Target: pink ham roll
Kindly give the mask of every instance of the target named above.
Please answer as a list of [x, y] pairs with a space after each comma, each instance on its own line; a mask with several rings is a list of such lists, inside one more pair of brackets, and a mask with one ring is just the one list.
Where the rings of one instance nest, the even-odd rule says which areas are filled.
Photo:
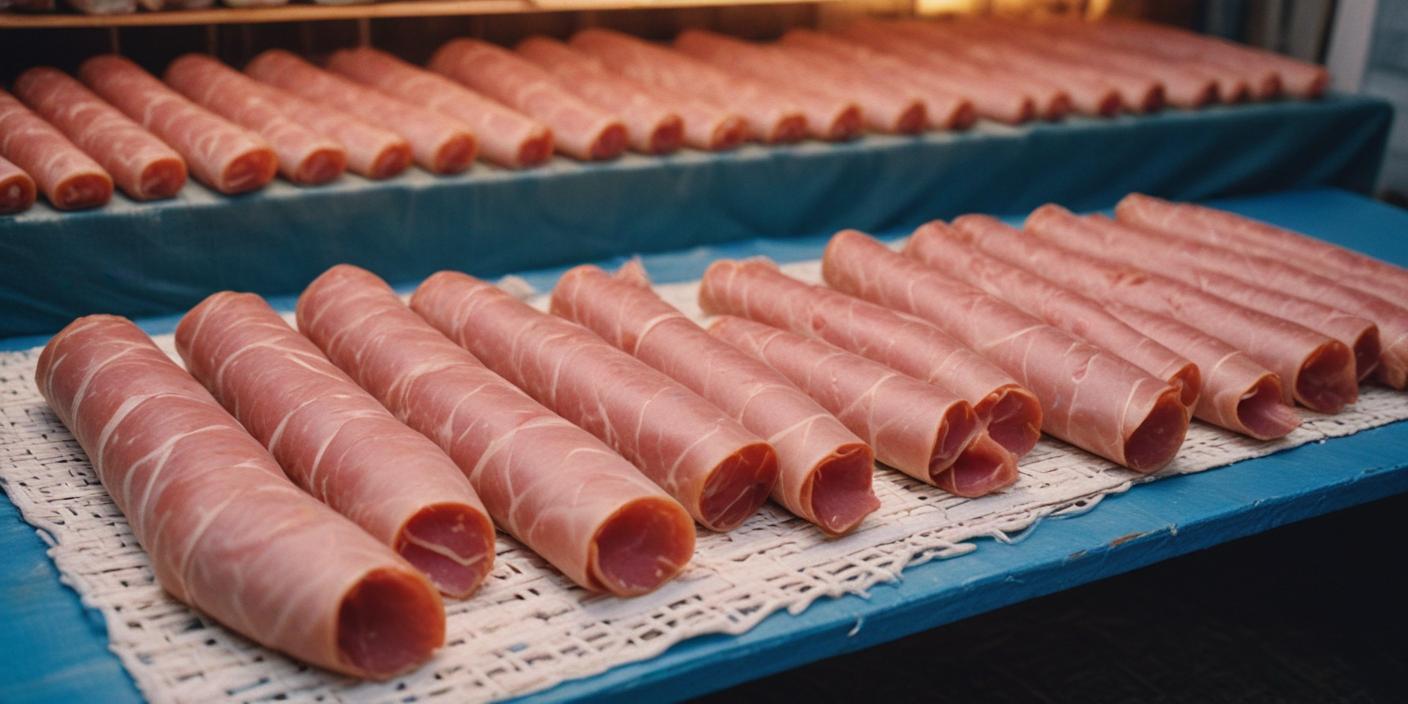
[[27, 173], [11, 162], [0, 156], [0, 214], [11, 214], [21, 212], [31, 207], [35, 201], [36, 193], [36, 187], [34, 181]]
[[281, 174], [295, 184], [310, 185], [326, 183], [340, 177], [346, 168], [347, 156], [345, 148], [337, 141], [311, 129], [287, 115], [268, 97], [269, 88], [205, 55], [192, 53], [181, 56], [168, 65], [164, 78], [166, 83], [196, 103], [261, 136], [277, 153]]
[[678, 52], [615, 31], [593, 28], [578, 32], [571, 40], [572, 47], [595, 58], [613, 71], [636, 81], [673, 94], [695, 96], [721, 109], [743, 116], [752, 137], [768, 143], [782, 143], [799, 141], [808, 134], [808, 121], [801, 107], [788, 97], [779, 95], [767, 85], [744, 77], [733, 76]]
[[[422, 168], [437, 174], [459, 173], [472, 166], [478, 147], [475, 136], [468, 125], [425, 106], [399, 99], [405, 95], [378, 92], [318, 68], [285, 50], [268, 50], [255, 57], [245, 68], [245, 73], [258, 80], [297, 95], [311, 102], [336, 108], [384, 129], [398, 133], [410, 146], [414, 159]], [[456, 96], [446, 92], [443, 99], [450, 101]]]
[[98, 161], [127, 196], [135, 200], [152, 200], [173, 197], [184, 186], [187, 176], [186, 164], [178, 153], [65, 73], [51, 67], [35, 67], [21, 74], [14, 84], [15, 93], [37, 113], [59, 129], [80, 148]]
[[412, 165], [414, 157], [410, 144], [396, 132], [375, 125], [351, 114], [324, 104], [317, 104], [270, 85], [259, 84], [266, 89], [263, 97], [289, 118], [337, 141], [346, 150], [347, 169], [368, 179], [379, 180], [393, 177], [402, 173]]
[[0, 155], [31, 176], [52, 206], [61, 210], [75, 210], [102, 206], [110, 200], [113, 187], [112, 180], [102, 167], [71, 142], [57, 129], [32, 112], [11, 95], [0, 89]]
[[627, 147], [628, 137], [625, 125], [618, 117], [582, 100], [558, 84], [551, 74], [508, 50], [489, 43], [470, 39], [457, 39], [444, 44], [432, 57], [429, 68], [540, 121], [552, 130], [557, 146], [568, 155], [584, 160], [606, 160], [618, 157]]
[[158, 583], [172, 596], [256, 642], [312, 664], [357, 677], [386, 678], [426, 662], [444, 641], [445, 617], [439, 595], [425, 577], [354, 524], [292, 485], [269, 453], [140, 330], [123, 318], [91, 315], [73, 322], [48, 342], [36, 366], [36, 384], [46, 400], [87, 453], [97, 475], [149, 555]]
[[803, 389], [853, 431], [865, 437], [881, 462], [920, 480], [962, 497], [978, 497], [1003, 489], [1017, 480], [1016, 459], [987, 435], [971, 406], [950, 393], [823, 342], [736, 317], [722, 316], [711, 325], [710, 333], [763, 361]]
[[772, 447], [695, 393], [573, 323], [540, 312], [491, 285], [455, 272], [441, 272], [424, 281], [411, 298], [412, 309], [488, 366], [552, 410], [611, 445], [681, 503], [706, 528], [722, 531], [737, 527], [766, 501], [778, 478], [777, 457]]
[[325, 358], [312, 343], [294, 331], [258, 295], [223, 292], [210, 296], [184, 316], [176, 330], [176, 346], [190, 371], [276, 458], [293, 481], [391, 547], [428, 576], [440, 591], [455, 598], [471, 595], [491, 569], [494, 556], [494, 527], [462, 472], [436, 445], [401, 423]]
[[814, 401], [765, 364], [716, 339], [654, 293], [637, 262], [614, 278], [594, 266], [577, 267], [563, 275], [553, 290], [551, 308], [554, 313], [585, 326], [610, 343], [673, 378], [722, 409], [749, 430], [768, 440], [778, 454], [779, 478], [771, 496], [779, 503], [833, 536], [849, 532], [880, 505], [871, 488], [874, 455], [870, 447]]
[[484, 157], [495, 164], [509, 168], [526, 168], [545, 163], [552, 155], [556, 136], [549, 127], [464, 87], [440, 75], [410, 64], [384, 52], [363, 47], [336, 52], [328, 61], [329, 68], [385, 93], [439, 112], [469, 126], [478, 136]]
[[[552, 75], [559, 86], [603, 111], [616, 115], [625, 122], [631, 147], [644, 154], [663, 154], [673, 152], [683, 145], [686, 137], [685, 124], [680, 112], [667, 101], [660, 99], [646, 87], [628, 79], [611, 73], [598, 61], [556, 40], [541, 36], [532, 36], [520, 42], [514, 50], [518, 55]], [[709, 136], [695, 141], [700, 148], [710, 148], [716, 138]]]
[[1099, 24], [1102, 34], [1126, 43], [1152, 49], [1180, 52], [1184, 55], [1203, 57], [1225, 71], [1251, 71], [1260, 76], [1270, 73], [1277, 77], [1274, 83], [1264, 78], [1252, 83], [1258, 98], [1274, 97], [1278, 89], [1287, 95], [1302, 99], [1318, 98], [1328, 86], [1330, 79], [1329, 72], [1323, 67], [1278, 54], [1234, 43], [1220, 38], [1197, 34], [1172, 27], [1143, 22], [1119, 21]]
[[828, 284], [837, 289], [929, 320], [993, 361], [1038, 395], [1043, 405], [1043, 431], [1136, 471], [1154, 472], [1172, 460], [1183, 442], [1190, 416], [1175, 389], [1116, 356], [1084, 342], [1001, 301], [902, 256], [857, 231], [843, 231], [832, 238], [823, 256], [823, 274]]
[[[1116, 29], [1117, 24], [1112, 22], [1089, 23], [1085, 22], [1053, 22], [1035, 27], [1039, 31], [1064, 34], [1086, 45], [1089, 52], [1101, 54], [1112, 52], [1122, 58], [1133, 54], [1136, 63], [1147, 71], [1167, 75], [1171, 71], [1176, 71], [1200, 82], [1213, 81], [1217, 100], [1227, 103], [1240, 102], [1249, 98], [1268, 99], [1280, 92], [1280, 79], [1274, 72], [1263, 70], [1252, 64], [1230, 64], [1220, 57], [1165, 41], [1144, 39], [1126, 35]], [[1190, 81], [1189, 86], [1181, 89], [1188, 96], [1191, 86], [1198, 85]], [[1154, 62], [1163, 63], [1162, 71]]]
[[971, 403], [991, 436], [1017, 458], [1027, 453], [1039, 441], [1042, 411], [1037, 397], [996, 366], [929, 323], [823, 287], [808, 285], [784, 275], [772, 261], [754, 259], [743, 261], [721, 260], [711, 265], [700, 282], [700, 307], [708, 313], [741, 317], [827, 342], [954, 393]]
[[86, 60], [79, 69], [80, 77], [92, 90], [179, 152], [185, 160], [192, 174], [208, 186], [223, 193], [234, 194], [262, 188], [274, 178], [278, 167], [277, 155], [262, 139], [192, 103], [127, 59], [114, 55], [102, 55]]
[[341, 264], [320, 275], [301, 295], [297, 309], [299, 328], [337, 364], [407, 424], [434, 440], [463, 470], [497, 524], [584, 588], [628, 597], [652, 591], [678, 574], [692, 556], [695, 536], [692, 518], [683, 508], [602, 442], [541, 406], [448, 339], [405, 306], [383, 281], [363, 269]]

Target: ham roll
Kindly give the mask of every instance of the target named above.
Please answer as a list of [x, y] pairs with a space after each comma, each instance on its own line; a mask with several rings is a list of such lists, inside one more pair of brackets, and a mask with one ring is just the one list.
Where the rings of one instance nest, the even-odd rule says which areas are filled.
[[322, 184], [337, 179], [346, 170], [347, 152], [339, 142], [314, 130], [285, 114], [268, 96], [269, 88], [206, 55], [192, 53], [181, 56], [169, 64], [164, 75], [165, 82], [199, 105], [259, 135], [272, 147], [278, 158], [280, 173], [289, 181], [302, 185]]
[[[559, 86], [601, 110], [615, 115], [625, 122], [631, 148], [645, 154], [666, 154], [677, 150], [686, 142], [685, 123], [676, 107], [650, 93], [649, 89], [627, 78], [612, 74], [599, 62], [557, 40], [542, 36], [534, 36], [521, 41], [515, 48], [516, 54], [552, 75]], [[741, 132], [732, 137], [715, 138], [710, 130], [694, 140], [693, 146], [704, 149], [713, 149], [716, 141], [732, 140], [735, 144], [743, 139]], [[736, 130], [742, 130], [742, 122], [735, 119]], [[702, 117], [705, 123], [713, 121]]]
[[[379, 92], [318, 68], [289, 52], [273, 49], [256, 56], [243, 70], [251, 77], [299, 96], [311, 102], [341, 110], [377, 126], [398, 133], [410, 146], [415, 162], [428, 171], [439, 174], [460, 173], [471, 166], [478, 149], [475, 135], [465, 123], [433, 109], [436, 105], [424, 105], [407, 102], [409, 90]], [[458, 97], [453, 91], [433, 91], [448, 105]], [[400, 85], [397, 80], [389, 80], [392, 87]]]
[[210, 296], [183, 317], [175, 332], [177, 349], [192, 374], [271, 452], [294, 482], [353, 521], [426, 574], [440, 591], [454, 598], [471, 595], [491, 569], [494, 556], [494, 527], [463, 473], [436, 445], [401, 423], [322, 355], [313, 344], [293, 330], [258, 295], [223, 292]]
[[915, 478], [959, 496], [978, 497], [1000, 490], [1015, 482], [1018, 474], [1014, 457], [984, 433], [981, 422], [968, 403], [946, 391], [829, 344], [741, 318], [722, 316], [711, 325], [710, 333], [770, 365], [810, 395], [849, 428], [867, 439], [881, 462]]
[[743, 261], [724, 260], [713, 263], [702, 278], [699, 295], [701, 308], [711, 314], [741, 317], [802, 335], [817, 338], [928, 383], [953, 392], [972, 404], [990, 436], [1016, 457], [1026, 454], [1039, 441], [1042, 411], [1038, 398], [998, 367], [928, 323], [823, 287], [808, 285], [784, 275], [772, 261], [755, 259]]
[[1216, 99], [1226, 103], [1240, 102], [1249, 98], [1266, 99], [1273, 97], [1280, 91], [1280, 81], [1273, 71], [1267, 71], [1252, 64], [1236, 62], [1229, 64], [1226, 59], [1165, 41], [1142, 39], [1121, 33], [1114, 22], [1089, 23], [1081, 22], [1049, 22], [1036, 28], [1069, 36], [1101, 53], [1112, 52], [1121, 57], [1133, 54], [1145, 70], [1158, 73], [1178, 72], [1189, 77], [1189, 87], [1183, 89], [1185, 95], [1196, 95], [1194, 87], [1211, 78], [1215, 88]]
[[767, 365], [714, 338], [651, 291], [640, 264], [634, 262], [616, 278], [593, 266], [580, 266], [562, 275], [552, 293], [551, 312], [587, 327], [608, 342], [693, 390], [738, 421], [742, 426], [766, 439], [776, 450], [779, 474], [771, 497], [789, 510], [834, 536], [849, 532], [880, 505], [871, 488], [874, 454], [869, 446], [829, 413]]
[[260, 189], [273, 179], [279, 166], [276, 154], [262, 139], [191, 102], [130, 61], [117, 55], [101, 55], [89, 59], [80, 66], [79, 75], [83, 82], [96, 93], [180, 153], [192, 174], [206, 185], [224, 194], [235, 194]]
[[449, 79], [401, 60], [387, 53], [366, 47], [335, 52], [328, 62], [329, 68], [383, 92], [441, 113], [469, 126], [480, 139], [479, 148], [485, 158], [497, 165], [509, 168], [526, 168], [543, 164], [553, 155], [555, 135], [549, 127], [464, 87]]
[[695, 536], [692, 518], [683, 508], [598, 439], [541, 406], [414, 314], [380, 278], [355, 266], [339, 265], [322, 274], [301, 294], [297, 308], [298, 326], [329, 358], [406, 423], [434, 441], [461, 467], [497, 524], [582, 587], [626, 597], [650, 592], [676, 576], [692, 558]]
[[534, 118], [551, 129], [557, 148], [569, 155], [580, 160], [608, 160], [618, 157], [627, 147], [628, 135], [625, 125], [618, 117], [582, 100], [559, 85], [552, 75], [530, 62], [499, 46], [472, 39], [455, 39], [440, 47], [431, 59], [430, 69]]
[[787, 96], [777, 94], [769, 85], [744, 77], [733, 76], [678, 52], [615, 31], [593, 28], [578, 32], [571, 40], [572, 47], [595, 58], [611, 70], [639, 82], [671, 93], [694, 96], [715, 106], [743, 117], [752, 136], [766, 143], [782, 143], [799, 141], [808, 134], [808, 121], [800, 105]]
[[1275, 97], [1277, 87], [1285, 94], [1298, 99], [1311, 99], [1319, 97], [1327, 89], [1330, 79], [1329, 72], [1325, 67], [1301, 61], [1282, 55], [1238, 44], [1216, 37], [1201, 35], [1167, 26], [1125, 20], [1101, 24], [1103, 36], [1151, 50], [1178, 51], [1185, 55], [1203, 57], [1226, 71], [1246, 70], [1257, 71], [1263, 76], [1267, 73], [1273, 73], [1277, 79], [1276, 83], [1261, 79], [1257, 98]]
[[1408, 311], [1396, 310], [1387, 302], [1269, 257], [1261, 257], [1182, 240], [1096, 216], [1081, 218], [1058, 206], [1048, 205], [1033, 212], [1027, 221], [1027, 230], [1065, 248], [1139, 267], [1156, 260], [1158, 271], [1201, 290], [1259, 311], [1297, 323], [1344, 343], [1353, 352], [1356, 378], [1365, 379], [1381, 362], [1380, 330], [1374, 320], [1383, 320], [1385, 329], [1401, 333], [1403, 344], [1381, 356], [1401, 377], [1408, 362]]
[[1016, 306], [1054, 326], [1116, 354], [1153, 376], [1178, 389], [1181, 401], [1191, 409], [1195, 408], [1201, 385], [1199, 370], [1188, 358], [1151, 339], [1107, 312], [1102, 304], [1061, 287], [1044, 278], [985, 254], [972, 245], [973, 233], [935, 221], [918, 228], [909, 238], [902, 253], [948, 276]]
[[0, 89], [0, 156], [30, 175], [51, 205], [59, 210], [76, 210], [102, 206], [109, 201], [113, 188], [112, 180], [102, 167], [66, 138], [61, 132], [27, 108], [11, 95]]
[[289, 118], [337, 141], [346, 152], [347, 169], [367, 179], [378, 180], [390, 178], [402, 173], [411, 166], [414, 158], [410, 144], [396, 132], [378, 126], [329, 105], [313, 103], [272, 85], [261, 84], [265, 89], [264, 98]]
[[843, 231], [832, 238], [823, 255], [823, 274], [827, 283], [838, 290], [927, 319], [996, 363], [1037, 395], [1043, 405], [1043, 431], [1138, 472], [1155, 472], [1174, 458], [1187, 430], [1189, 414], [1175, 389], [1118, 357], [1078, 339], [980, 291], [946, 277], [891, 250], [857, 231]]
[[0, 214], [11, 214], [21, 212], [31, 207], [35, 201], [36, 193], [36, 187], [34, 181], [27, 173], [11, 162], [0, 156]]
[[777, 457], [772, 447], [692, 391], [571, 322], [538, 311], [496, 287], [462, 274], [442, 271], [423, 282], [410, 300], [412, 309], [491, 368], [549, 408], [611, 445], [678, 501], [705, 527], [722, 532], [737, 527], [766, 501], [778, 478]]
[[21, 74], [13, 86], [17, 96], [42, 117], [61, 131], [77, 146], [97, 161], [128, 197], [140, 201], [170, 198], [177, 194], [187, 181], [186, 163], [177, 152], [65, 73], [51, 67], [35, 67]]
[[445, 616], [439, 595], [424, 576], [357, 526], [293, 486], [269, 454], [199, 385], [132, 323], [114, 316], [88, 316], [75, 321], [51, 339], [37, 361], [36, 384], [47, 402], [84, 449], [96, 473], [149, 556], [158, 583], [174, 597], [258, 643], [316, 665], [355, 677], [388, 678], [428, 660], [444, 640]]

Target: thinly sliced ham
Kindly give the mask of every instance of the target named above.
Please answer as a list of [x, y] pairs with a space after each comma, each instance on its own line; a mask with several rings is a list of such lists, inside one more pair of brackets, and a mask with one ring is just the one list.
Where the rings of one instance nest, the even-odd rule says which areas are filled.
[[271, 146], [278, 157], [280, 171], [285, 178], [296, 184], [311, 185], [327, 183], [341, 176], [346, 169], [347, 152], [339, 142], [308, 127], [287, 115], [268, 97], [271, 89], [206, 55], [192, 53], [181, 56], [169, 64], [164, 75], [165, 82], [196, 103], [259, 135]]
[[330, 105], [313, 103], [283, 89], [260, 83], [266, 90], [263, 97], [289, 118], [337, 141], [346, 151], [347, 169], [365, 178], [376, 180], [386, 179], [399, 175], [412, 165], [414, 158], [410, 143], [393, 130], [383, 128]]
[[991, 437], [1018, 458], [1028, 452], [1039, 440], [1042, 416], [1039, 400], [1007, 373], [929, 323], [824, 287], [809, 285], [784, 275], [772, 261], [754, 259], [743, 261], [722, 260], [711, 264], [702, 279], [699, 293], [701, 308], [708, 313], [741, 317], [822, 340], [959, 395], [973, 405]]
[[0, 214], [11, 214], [25, 211], [33, 205], [36, 195], [36, 187], [33, 179], [23, 170], [11, 162], [0, 156]]
[[848, 533], [880, 505], [871, 488], [874, 454], [870, 447], [814, 401], [765, 364], [716, 339], [655, 294], [637, 263], [614, 278], [595, 266], [580, 266], [562, 275], [552, 293], [552, 312], [587, 327], [603, 339], [688, 387], [737, 420], [744, 427], [767, 440], [776, 449], [779, 472], [772, 496], [778, 503], [832, 535]]
[[206, 185], [222, 193], [233, 194], [260, 189], [273, 179], [279, 166], [276, 154], [262, 139], [191, 102], [127, 59], [111, 54], [90, 58], [81, 65], [79, 75], [83, 82], [96, 93], [180, 153], [185, 160], [190, 173]]
[[347, 517], [426, 574], [440, 591], [456, 598], [470, 595], [490, 572], [494, 556], [494, 529], [481, 503], [461, 471], [436, 445], [401, 423], [320, 353], [316, 346], [291, 328], [257, 295], [222, 292], [210, 296], [183, 317], [175, 332], [177, 349], [192, 374], [272, 453], [296, 484]]
[[102, 206], [110, 200], [113, 187], [112, 180], [102, 167], [66, 138], [60, 131], [30, 110], [14, 97], [0, 89], [0, 155], [30, 175], [51, 205], [59, 210], [75, 210]]
[[1113, 51], [1122, 56], [1132, 54], [1142, 59], [1159, 61], [1167, 67], [1164, 71], [1175, 70], [1190, 71], [1213, 80], [1217, 90], [1217, 99], [1227, 103], [1235, 103], [1251, 98], [1262, 100], [1273, 97], [1280, 92], [1280, 79], [1275, 73], [1253, 63], [1238, 61], [1227, 62], [1226, 58], [1176, 43], [1135, 37], [1120, 31], [1116, 22], [1101, 22], [1097, 23], [1053, 21], [1032, 26], [1032, 30], [1064, 34], [1084, 43], [1093, 52]]
[[1199, 368], [1186, 357], [1151, 339], [1107, 312], [1103, 305], [1090, 298], [1068, 290], [1044, 278], [984, 253], [972, 245], [972, 232], [935, 221], [918, 228], [909, 238], [902, 253], [952, 278], [965, 283], [1016, 306], [1054, 326], [1116, 354], [1155, 377], [1178, 389], [1182, 402], [1191, 409], [1196, 406], [1201, 384]]
[[334, 52], [328, 61], [329, 68], [386, 93], [440, 112], [471, 127], [478, 137], [483, 155], [493, 163], [509, 168], [527, 168], [542, 164], [552, 156], [556, 136], [550, 127], [436, 73], [408, 63], [390, 54], [367, 47]]
[[1038, 395], [1043, 407], [1043, 431], [1138, 472], [1154, 472], [1172, 460], [1183, 442], [1190, 416], [1176, 389], [1114, 355], [1082, 341], [968, 285], [954, 281], [852, 229], [834, 235], [823, 256], [823, 277], [833, 288], [927, 319], [997, 364]]
[[753, 137], [768, 143], [794, 142], [803, 139], [808, 133], [808, 122], [800, 106], [787, 96], [779, 95], [766, 84], [743, 77], [732, 76], [683, 54], [616, 31], [594, 28], [580, 31], [570, 41], [572, 47], [592, 56], [615, 72], [642, 83], [673, 93], [693, 96], [744, 118]]
[[409, 143], [415, 162], [428, 171], [439, 174], [460, 173], [471, 166], [479, 147], [469, 126], [444, 107], [457, 104], [459, 96], [451, 82], [443, 81], [450, 88], [442, 90], [432, 88], [428, 93], [437, 96], [436, 100], [423, 103], [413, 100], [412, 96], [421, 94], [411, 89], [427, 76], [436, 81], [442, 80], [432, 74], [412, 68], [414, 75], [390, 75], [380, 92], [321, 69], [286, 51], [271, 49], [260, 54], [245, 66], [245, 73], [258, 80], [297, 95], [309, 101], [339, 109], [377, 126], [396, 132]]
[[998, 491], [1014, 483], [1018, 475], [1015, 458], [983, 432], [982, 425], [971, 405], [949, 392], [824, 342], [737, 317], [721, 316], [710, 326], [710, 333], [770, 365], [802, 389], [856, 433], [866, 438], [881, 462], [915, 478], [959, 496], [974, 497]]
[[36, 383], [44, 398], [87, 453], [96, 473], [150, 557], [157, 581], [172, 596], [258, 643], [310, 663], [356, 677], [386, 678], [425, 662], [444, 641], [445, 619], [440, 597], [425, 577], [358, 527], [294, 486], [267, 452], [197, 383], [126, 319], [110, 316], [88, 316], [74, 321], [48, 342], [37, 363]]
[[407, 424], [434, 440], [462, 469], [498, 525], [583, 587], [626, 597], [650, 592], [676, 576], [692, 557], [695, 534], [691, 516], [633, 466], [593, 436], [547, 410], [434, 329], [404, 305], [388, 285], [368, 271], [341, 264], [320, 275], [301, 295], [297, 307], [298, 327], [340, 367]]
[[766, 501], [778, 477], [777, 457], [772, 447], [686, 387], [614, 347], [581, 326], [538, 311], [496, 287], [462, 274], [441, 271], [421, 284], [411, 299], [412, 309], [499, 374], [549, 408], [611, 445], [678, 501], [705, 527], [722, 532], [737, 527]]
[[[520, 42], [514, 50], [518, 55], [551, 74], [559, 86], [601, 110], [616, 115], [625, 123], [631, 147], [639, 152], [647, 154], [664, 154], [674, 152], [686, 142], [685, 123], [677, 107], [653, 94], [650, 89], [627, 78], [611, 73], [599, 62], [559, 41], [543, 36], [532, 36]], [[693, 146], [708, 149], [731, 138], [713, 135], [719, 126], [716, 120], [701, 118], [706, 123], [714, 123], [695, 140]], [[735, 121], [735, 130], [742, 130], [741, 121]], [[742, 141], [741, 133], [731, 139]]]
[[[1109, 37], [1127, 36], [1126, 44], [1169, 50], [1177, 50], [1185, 55], [1202, 57], [1229, 71], [1241, 68], [1273, 72], [1278, 78], [1280, 91], [1292, 97], [1303, 99], [1319, 98], [1328, 86], [1330, 78], [1328, 70], [1321, 66], [1210, 36], [1197, 34], [1169, 26], [1124, 20], [1101, 23], [1102, 33]], [[1272, 97], [1276, 93], [1263, 84], [1258, 92], [1258, 97]]]
[[63, 132], [77, 146], [100, 163], [126, 195], [136, 200], [152, 200], [172, 197], [184, 186], [187, 176], [186, 164], [179, 154], [135, 122], [97, 96], [79, 82], [61, 71], [48, 67], [35, 67], [21, 74], [14, 84], [15, 94], [43, 118]]

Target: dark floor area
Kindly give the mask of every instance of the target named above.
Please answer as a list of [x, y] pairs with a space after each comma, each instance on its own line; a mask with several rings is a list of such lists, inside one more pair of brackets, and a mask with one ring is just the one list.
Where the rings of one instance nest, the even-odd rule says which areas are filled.
[[698, 701], [887, 702], [891, 701], [1140, 703], [1303, 702], [1408, 703], [1408, 554], [1404, 542], [1408, 496], [1400, 496], [1234, 542], [1090, 585], [990, 613], [858, 653], [831, 659], [712, 695]]

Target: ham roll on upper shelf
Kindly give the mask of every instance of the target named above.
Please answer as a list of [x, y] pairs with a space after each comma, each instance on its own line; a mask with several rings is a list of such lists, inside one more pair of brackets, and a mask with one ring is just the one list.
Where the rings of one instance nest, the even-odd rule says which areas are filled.
[[608, 443], [678, 501], [703, 526], [721, 532], [737, 527], [766, 501], [778, 479], [777, 455], [770, 445], [686, 387], [618, 349], [577, 324], [537, 310], [496, 287], [463, 274], [442, 271], [420, 284], [411, 300], [412, 309], [499, 374], [544, 405]]
[[[101, 166], [71, 142], [58, 130], [26, 107], [13, 96], [0, 89], [0, 158], [4, 158], [29, 175], [51, 205], [58, 210], [74, 210], [98, 207], [107, 203], [112, 194], [113, 181]], [[22, 189], [24, 184], [11, 175], [11, 184], [18, 183]], [[24, 190], [18, 194], [21, 203], [24, 199]]]
[[400, 422], [326, 358], [315, 345], [289, 327], [258, 295], [222, 292], [210, 296], [183, 317], [175, 332], [177, 349], [192, 374], [272, 453], [295, 483], [359, 525], [425, 573], [442, 593], [461, 598], [473, 593], [491, 569], [494, 557], [494, 529], [484, 508], [462, 472], [438, 446]]
[[406, 423], [433, 440], [461, 467], [497, 524], [582, 587], [626, 597], [649, 592], [676, 576], [692, 558], [695, 536], [693, 520], [681, 506], [597, 438], [547, 410], [410, 311], [384, 282], [368, 271], [341, 264], [320, 275], [300, 296], [297, 307], [298, 326], [328, 357]]
[[9, 214], [21, 212], [31, 207], [35, 201], [36, 193], [36, 186], [33, 179], [27, 173], [11, 162], [0, 156], [0, 214]]

